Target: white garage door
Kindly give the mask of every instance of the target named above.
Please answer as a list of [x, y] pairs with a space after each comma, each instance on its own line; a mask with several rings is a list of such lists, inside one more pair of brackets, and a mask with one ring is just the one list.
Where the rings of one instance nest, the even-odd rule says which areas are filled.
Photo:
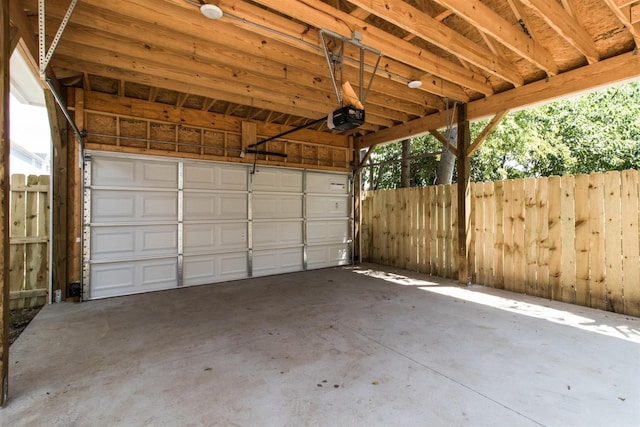
[[85, 163], [85, 216], [83, 280], [84, 299], [93, 299], [261, 276], [348, 264], [351, 260], [349, 175], [344, 174], [316, 172], [279, 168], [259, 167], [251, 174], [251, 166], [146, 157], [128, 157], [102, 153], [90, 153]]

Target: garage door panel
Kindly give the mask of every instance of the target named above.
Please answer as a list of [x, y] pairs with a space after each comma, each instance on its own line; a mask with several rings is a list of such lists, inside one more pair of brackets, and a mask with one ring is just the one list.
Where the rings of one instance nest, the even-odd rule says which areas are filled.
[[254, 192], [277, 192], [302, 193], [303, 189], [303, 175], [302, 171], [263, 167], [257, 168], [253, 176], [252, 188]]
[[184, 224], [184, 249], [185, 253], [196, 252], [241, 249], [247, 248], [247, 222], [240, 223], [202, 224]]
[[282, 249], [277, 251], [267, 250], [257, 250], [253, 251], [253, 276], [257, 277], [266, 275], [300, 271], [303, 269], [303, 248], [291, 248], [289, 249]]
[[308, 172], [306, 179], [306, 193], [316, 193], [329, 194], [333, 193], [346, 194], [348, 191], [348, 184], [349, 176], [344, 174], [334, 174], [326, 173]]
[[125, 259], [137, 257], [145, 257], [177, 254], [177, 227], [173, 225], [163, 225], [159, 226], [127, 226], [93, 227], [91, 231], [91, 260], [102, 260]]
[[146, 292], [177, 287], [177, 257], [168, 258], [149, 260], [139, 260], [93, 264], [91, 268], [91, 295], [92, 299]]
[[201, 220], [211, 220], [240, 219], [247, 218], [247, 207], [246, 194], [221, 193], [197, 193], [185, 192], [184, 197], [184, 221]]
[[184, 167], [184, 189], [206, 189], [232, 191], [247, 191], [247, 171], [246, 167], [231, 166], [214, 164], [185, 162]]
[[146, 221], [177, 221], [177, 192], [128, 191], [92, 190], [92, 223], [110, 223]]
[[303, 200], [301, 195], [273, 194], [268, 195], [260, 194], [254, 194], [252, 199], [253, 215], [253, 219], [273, 219], [296, 218], [302, 218], [302, 213]]
[[348, 244], [336, 244], [334, 245], [310, 246], [307, 250], [307, 269], [313, 269], [337, 266], [346, 265], [350, 263], [350, 253]]
[[279, 246], [284, 247], [292, 245], [301, 245], [303, 242], [303, 224], [301, 220], [293, 221], [255, 221], [253, 224], [253, 240], [254, 248], [269, 247], [267, 246], [275, 247]]
[[309, 218], [332, 218], [339, 217], [344, 218], [349, 216], [349, 210], [348, 197], [339, 195], [331, 196], [325, 196], [311, 195], [307, 197], [307, 214]]
[[197, 255], [185, 256], [183, 262], [183, 284], [186, 286], [192, 286], [219, 282], [223, 281], [240, 279], [248, 277], [247, 262], [247, 253], [245, 252], [230, 253], [211, 255]]
[[177, 188], [177, 164], [173, 162], [156, 161], [135, 159], [99, 157], [95, 157], [92, 161], [92, 185], [97, 186], [140, 187], [167, 188]]
[[349, 235], [349, 222], [342, 220], [326, 220], [322, 221], [308, 221], [307, 226], [307, 240], [309, 244], [318, 243], [348, 243]]

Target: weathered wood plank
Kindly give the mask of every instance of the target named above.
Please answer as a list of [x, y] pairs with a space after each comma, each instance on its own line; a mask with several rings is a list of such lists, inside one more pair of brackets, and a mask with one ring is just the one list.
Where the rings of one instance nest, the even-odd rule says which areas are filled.
[[622, 204], [622, 226], [623, 234], [622, 238], [623, 256], [623, 272], [624, 276], [623, 280], [624, 302], [625, 314], [636, 316], [640, 316], [640, 230], [639, 221], [640, 201], [640, 173], [637, 171], [627, 170], [622, 172], [622, 184], [621, 188]]
[[603, 310], [607, 309], [606, 273], [605, 264], [605, 224], [604, 201], [604, 174], [600, 173], [594, 173], [589, 176], [589, 232], [590, 236], [589, 243], [589, 260], [590, 270], [589, 287], [590, 297], [589, 306]]
[[484, 197], [482, 183], [473, 183], [469, 186], [471, 203], [470, 208], [471, 215], [470, 228], [470, 233], [471, 243], [469, 247], [469, 274], [471, 275], [473, 283], [483, 283], [482, 279], [485, 272], [485, 267], [483, 263], [484, 259], [484, 249], [483, 245], [484, 239], [484, 231], [482, 227], [484, 210], [483, 197]]
[[492, 287], [495, 285], [493, 260], [495, 256], [495, 215], [495, 199], [494, 184], [491, 182], [485, 182], [483, 185], [483, 191], [485, 203], [483, 230], [484, 240], [484, 253], [485, 275], [483, 279], [483, 285]]
[[563, 270], [562, 267], [563, 251], [562, 238], [563, 234], [562, 215], [562, 206], [563, 196], [562, 181], [560, 177], [555, 176], [548, 179], [548, 204], [549, 208], [548, 217], [548, 266], [550, 299], [561, 301], [563, 296], [562, 291], [563, 280], [562, 275]]
[[621, 173], [617, 171], [606, 172], [604, 179], [605, 249], [604, 259], [606, 272], [607, 310], [619, 313], [624, 313], [623, 277], [622, 232], [621, 189]]
[[[26, 193], [23, 191], [11, 191], [10, 227], [9, 232], [10, 239], [13, 237], [24, 238], [27, 236]], [[18, 292], [24, 290], [25, 280], [25, 264], [26, 244], [16, 244], [10, 246], [10, 265], [9, 270], [10, 292]], [[11, 183], [22, 187], [26, 186], [26, 179], [25, 175], [18, 174], [11, 176]], [[12, 308], [20, 308], [24, 307], [25, 303], [24, 299], [13, 302]]]
[[561, 256], [561, 278], [562, 296], [561, 301], [571, 303], [576, 303], [576, 254], [575, 237], [576, 233], [575, 224], [576, 219], [575, 214], [576, 205], [575, 200], [575, 177], [570, 175], [561, 177], [561, 233], [560, 244], [562, 245]]
[[537, 279], [538, 261], [538, 243], [536, 234], [537, 228], [537, 217], [536, 178], [527, 178], [524, 182], [524, 211], [525, 215], [524, 224], [524, 255], [525, 261], [524, 292], [529, 295], [539, 295]]
[[537, 296], [551, 299], [551, 290], [549, 278], [549, 218], [550, 208], [549, 203], [548, 178], [542, 177], [537, 179], [536, 186], [536, 229], [535, 236], [537, 248], [537, 263], [536, 279], [538, 293]]
[[514, 211], [514, 180], [508, 180], [504, 182], [504, 220], [503, 224], [504, 236], [504, 289], [512, 291], [516, 288], [515, 281], [515, 241], [514, 228], [515, 224]]
[[493, 264], [492, 262], [494, 278], [493, 281], [493, 286], [499, 289], [504, 289], [504, 255], [505, 251], [504, 240], [505, 236], [504, 223], [504, 218], [505, 214], [504, 209], [504, 181], [498, 181], [494, 183], [495, 216], [494, 223], [494, 231], [495, 235], [493, 256]]
[[439, 251], [438, 244], [438, 236], [439, 230], [438, 226], [440, 213], [438, 209], [438, 195], [436, 186], [429, 186], [428, 188], [430, 224], [429, 226], [430, 230], [429, 235], [430, 256], [428, 260], [429, 266], [428, 274], [437, 275], [438, 271], [437, 267]]
[[0, 7], [0, 255], [1, 259], [0, 266], [0, 407], [4, 406], [8, 398], [9, 382], [9, 333], [10, 311], [10, 276], [9, 267], [10, 263], [9, 234], [10, 220], [9, 216], [10, 196], [9, 162], [10, 158], [9, 110], [10, 84], [10, 47], [11, 43], [10, 26], [10, 15], [9, 2], [3, 1]]
[[590, 277], [589, 254], [590, 249], [589, 246], [590, 235], [589, 230], [589, 175], [582, 174], [575, 177], [575, 230], [576, 272], [576, 304], [589, 306], [589, 285]]
[[[459, 219], [457, 214], [459, 211], [458, 207], [459, 199], [458, 192], [459, 194], [459, 185], [449, 185], [450, 192], [451, 204], [450, 210], [451, 214], [451, 224], [450, 228], [451, 232], [451, 246], [449, 258], [450, 259], [449, 264], [451, 273], [449, 278], [461, 280], [459, 271], [461, 262], [464, 262], [460, 256], [460, 250], [459, 239], [462, 235], [454, 231], [458, 229], [458, 223]], [[468, 278], [464, 283], [468, 282], [469, 271], [468, 267], [463, 268], [467, 273], [463, 275]], [[469, 208], [467, 208], [465, 212], [469, 213]], [[467, 259], [468, 257], [468, 247], [467, 249]], [[467, 236], [467, 240], [469, 240], [469, 236]]]
[[514, 265], [513, 280], [513, 291], [520, 293], [525, 293], [525, 287], [526, 262], [525, 251], [525, 209], [524, 188], [525, 182], [521, 179], [513, 181], [513, 189], [514, 193], [512, 206], [513, 228], [513, 261]]

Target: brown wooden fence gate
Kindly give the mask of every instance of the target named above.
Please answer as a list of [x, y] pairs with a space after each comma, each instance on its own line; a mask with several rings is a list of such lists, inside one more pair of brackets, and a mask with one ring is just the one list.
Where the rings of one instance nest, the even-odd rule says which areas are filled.
[[44, 304], [48, 301], [49, 277], [49, 199], [50, 177], [44, 176], [14, 174], [11, 178], [10, 222], [10, 309], [36, 306]]

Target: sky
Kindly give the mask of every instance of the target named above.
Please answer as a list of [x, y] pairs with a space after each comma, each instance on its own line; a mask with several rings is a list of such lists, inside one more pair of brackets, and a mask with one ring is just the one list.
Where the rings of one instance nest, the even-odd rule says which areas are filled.
[[51, 139], [46, 108], [20, 103], [12, 94], [10, 97], [10, 138], [32, 152], [37, 153], [49, 153], [51, 149]]

